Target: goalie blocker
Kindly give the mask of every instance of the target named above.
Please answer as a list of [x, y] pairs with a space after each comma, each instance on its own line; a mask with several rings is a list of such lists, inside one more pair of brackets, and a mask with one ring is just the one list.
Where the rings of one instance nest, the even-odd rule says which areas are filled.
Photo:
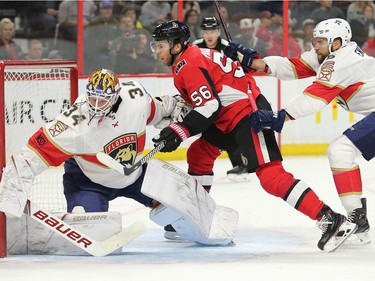
[[217, 205], [211, 196], [207, 193], [199, 182], [190, 175], [173, 165], [157, 159], [151, 159], [147, 168], [141, 191], [162, 204], [150, 211], [150, 219], [161, 226], [171, 224], [180, 236], [185, 240], [207, 245], [227, 245], [232, 243], [237, 226], [239, 216], [237, 211], [227, 207]]

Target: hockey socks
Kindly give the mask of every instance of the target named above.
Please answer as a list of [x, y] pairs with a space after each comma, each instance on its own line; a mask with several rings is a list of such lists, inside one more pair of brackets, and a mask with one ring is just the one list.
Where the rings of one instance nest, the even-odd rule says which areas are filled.
[[354, 169], [343, 171], [332, 168], [333, 176], [337, 191], [341, 201], [346, 211], [350, 212], [355, 209], [363, 207], [361, 201], [362, 191], [362, 183], [361, 179], [360, 170], [357, 165]]

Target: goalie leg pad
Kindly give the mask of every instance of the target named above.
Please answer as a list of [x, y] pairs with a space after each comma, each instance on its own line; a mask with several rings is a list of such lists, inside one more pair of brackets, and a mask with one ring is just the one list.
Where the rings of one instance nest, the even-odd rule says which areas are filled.
[[0, 211], [4, 212], [8, 215], [17, 217], [21, 217], [23, 213], [35, 176], [28, 163], [22, 156], [18, 155], [13, 155], [10, 160], [7, 164], [3, 171], [2, 178], [0, 185]]
[[217, 205], [214, 213], [213, 220], [211, 228], [208, 239], [205, 244], [218, 245], [227, 245], [232, 243], [234, 238], [235, 233], [237, 228], [239, 218], [239, 214], [236, 210], [223, 206]]
[[176, 221], [180, 219], [181, 215], [177, 212], [167, 207], [162, 204], [151, 210], [149, 215], [150, 219], [156, 223], [161, 226], [164, 226]]
[[[49, 229], [37, 222], [29, 216], [24, 215], [20, 218], [14, 218], [8, 221], [8, 246], [9, 244], [8, 252], [11, 254], [38, 254], [61, 255], [90, 255], [75, 245], [53, 232]], [[77, 230], [81, 231], [92, 238], [98, 241], [103, 241], [112, 236], [118, 233], [122, 230], [122, 217], [120, 213], [116, 212], [92, 212], [92, 213], [66, 214], [64, 213], [54, 214], [59, 218], [70, 225], [74, 226]], [[14, 235], [14, 230], [21, 230], [22, 235]], [[113, 254], [120, 253], [122, 249], [118, 248]], [[68, 231], [68, 228], [61, 228], [60, 231]]]
[[[182, 238], [186, 240], [209, 245], [223, 244], [223, 232], [217, 231], [216, 227], [226, 229], [221, 224], [225, 219], [220, 216], [226, 217], [227, 213], [221, 212], [221, 208], [217, 209], [214, 200], [194, 178], [175, 166], [160, 160], [153, 159], [149, 162], [142, 187], [142, 192], [160, 202], [164, 206], [156, 208], [150, 212], [150, 219], [163, 226], [167, 224], [171, 224]], [[233, 227], [230, 227], [227, 244], [230, 243], [234, 235]], [[231, 217], [237, 226], [238, 216]], [[213, 221], [218, 226], [213, 226]], [[214, 218], [217, 214], [220, 218]]]

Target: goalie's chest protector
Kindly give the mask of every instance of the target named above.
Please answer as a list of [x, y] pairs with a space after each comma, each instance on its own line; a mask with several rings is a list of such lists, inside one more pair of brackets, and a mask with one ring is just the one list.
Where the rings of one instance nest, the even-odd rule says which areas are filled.
[[141, 171], [140, 170], [127, 177], [105, 167], [96, 159], [96, 152], [103, 151], [125, 165], [132, 165], [141, 158], [143, 150], [145, 145], [147, 121], [151, 111], [151, 97], [145, 92], [139, 92], [135, 97], [129, 94], [134, 92], [128, 87], [123, 87], [120, 94], [120, 102], [115, 110], [103, 119], [102, 123], [98, 126], [89, 123], [88, 107], [83, 97], [79, 97], [76, 103], [78, 108], [75, 112], [83, 115], [87, 118], [75, 125], [74, 118], [68, 117], [62, 113], [57, 119], [52, 126], [59, 124], [66, 127], [61, 132], [50, 137], [53, 141], [60, 151], [73, 155], [79, 165], [84, 172], [91, 180], [113, 188], [121, 188], [135, 181], [138, 177]]
[[150, 109], [150, 102], [147, 94], [144, 98], [136, 99], [130, 99], [127, 95], [120, 94], [121, 101], [116, 111], [111, 113], [105, 117], [101, 124], [97, 126], [89, 123], [89, 117], [87, 104], [81, 105], [80, 113], [87, 118], [75, 126], [73, 119], [60, 115], [57, 122], [61, 121], [63, 125], [69, 128], [58, 134], [52, 136], [54, 142], [64, 150], [72, 154], [76, 155], [95, 154], [99, 151], [103, 150], [108, 154], [112, 154], [132, 145], [131, 149], [139, 153], [143, 151], [145, 143], [145, 131]]
[[[138, 155], [142, 154], [145, 145], [147, 120], [150, 114], [151, 106], [150, 97], [146, 94], [143, 96], [135, 98], [131, 98], [125, 88], [120, 95], [121, 101], [117, 110], [113, 112], [104, 120], [100, 146], [100, 150], [104, 150], [104, 152], [110, 155], [117, 160], [127, 164], [133, 164], [135, 159], [129, 162], [129, 153], [136, 157]], [[98, 146], [96, 151], [100, 151]]]

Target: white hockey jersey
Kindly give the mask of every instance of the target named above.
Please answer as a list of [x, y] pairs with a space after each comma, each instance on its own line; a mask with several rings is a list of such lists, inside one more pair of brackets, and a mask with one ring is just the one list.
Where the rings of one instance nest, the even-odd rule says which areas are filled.
[[283, 80], [292, 79], [299, 79], [314, 76], [316, 76], [315, 81], [304, 90], [304, 95], [300, 95], [294, 98], [285, 108], [288, 113], [295, 118], [313, 113], [321, 109], [334, 99], [338, 104], [348, 111], [364, 115], [366, 116], [375, 111], [375, 58], [367, 55], [359, 48], [355, 42], [351, 42], [350, 44], [327, 56], [323, 63], [319, 64], [316, 53], [314, 49], [304, 53], [298, 58], [287, 58], [272, 56], [263, 59], [269, 67], [271, 75]]
[[[154, 125], [162, 119], [164, 113], [161, 102], [148, 94], [141, 84], [132, 80], [123, 84], [119, 95], [119, 99], [109, 115], [105, 117], [99, 126], [90, 125], [88, 107], [84, 96], [80, 96], [71, 108], [57, 116], [55, 120], [45, 125], [29, 139], [28, 146], [39, 157], [26, 156], [31, 163], [33, 169], [36, 174], [48, 166], [57, 166], [73, 156], [84, 173], [92, 181], [110, 188], [123, 188], [135, 182], [141, 172], [141, 168], [129, 176], [125, 176], [102, 165], [96, 158], [96, 152], [103, 151], [126, 165], [132, 165], [142, 157], [146, 139], [146, 125]], [[36, 157], [41, 159], [45, 165], [41, 164]]]

